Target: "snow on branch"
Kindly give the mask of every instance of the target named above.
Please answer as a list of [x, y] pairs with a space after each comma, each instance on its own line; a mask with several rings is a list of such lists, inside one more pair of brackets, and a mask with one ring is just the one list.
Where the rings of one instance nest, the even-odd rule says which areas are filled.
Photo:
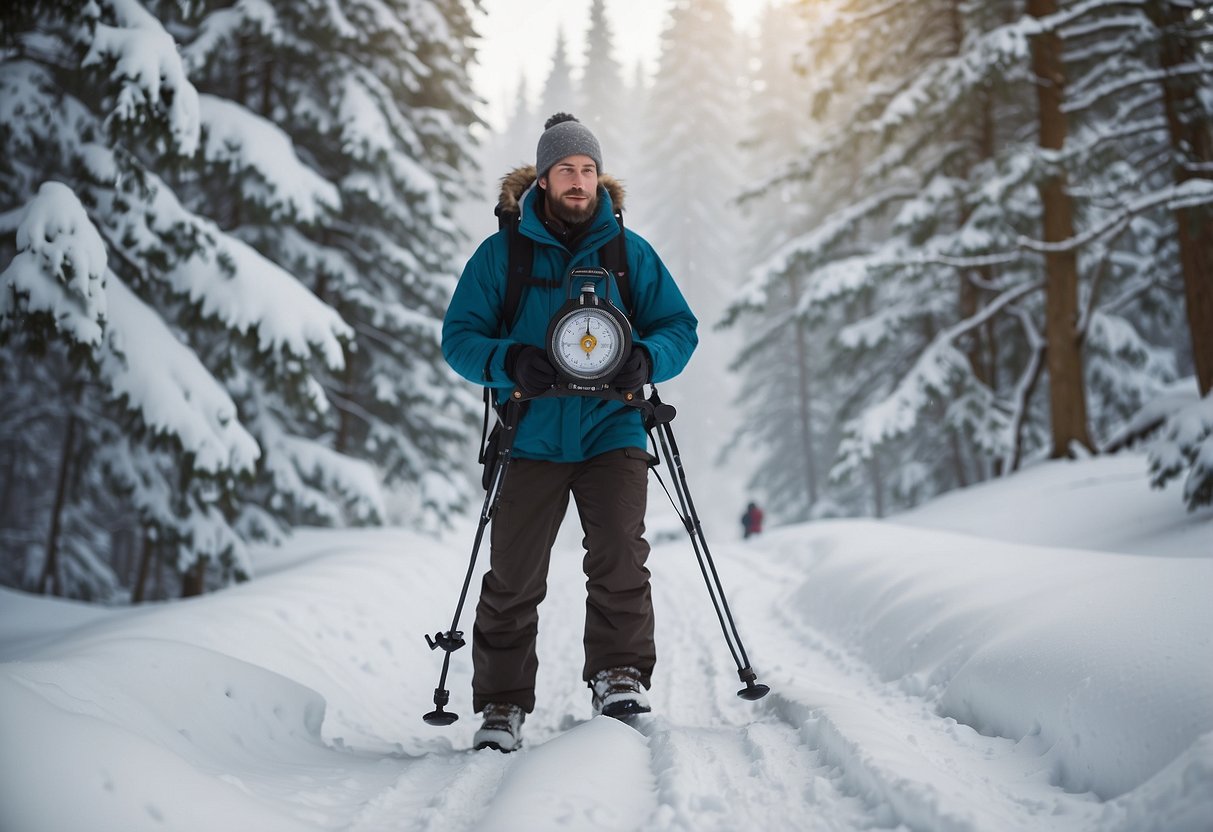
[[199, 252], [175, 266], [167, 277], [173, 288], [200, 305], [203, 314], [221, 319], [230, 327], [242, 333], [256, 331], [260, 349], [266, 352], [285, 353], [298, 358], [306, 358], [314, 351], [320, 355], [329, 369], [336, 371], [344, 367], [343, 341], [352, 340], [353, 332], [334, 310], [318, 298], [289, 273], [242, 241], [219, 233], [217, 227], [210, 230], [218, 236], [214, 252]]
[[177, 152], [188, 157], [197, 149], [200, 127], [197, 91], [189, 81], [175, 42], [156, 18], [134, 0], [103, 0], [102, 6], [110, 12], [118, 25], [113, 26], [97, 21], [93, 27], [91, 44], [82, 65], [86, 67], [112, 61], [114, 65], [110, 76], [120, 87], [111, 117], [120, 122], [138, 124], [144, 122], [149, 115], [164, 119]]
[[[348, 512], [359, 522], [372, 522], [386, 517], [386, 508], [380, 484], [380, 477], [372, 465], [341, 454], [314, 441], [286, 433], [279, 425], [266, 420], [258, 424], [266, 450], [264, 469], [274, 482], [275, 491], [293, 502], [299, 510], [329, 524], [340, 525]], [[339, 495], [345, 504], [344, 508], [332, 496]]]
[[205, 140], [202, 150], [208, 162], [226, 164], [235, 172], [250, 170], [259, 175], [261, 183], [244, 176], [242, 184], [245, 197], [256, 202], [285, 208], [286, 212], [304, 222], [314, 222], [325, 210], [340, 211], [341, 200], [337, 187], [300, 161], [290, 138], [281, 128], [233, 101], [205, 94], [199, 100]]
[[793, 239], [781, 247], [770, 257], [751, 271], [751, 278], [762, 282], [781, 275], [791, 270], [797, 261], [811, 261], [817, 259], [827, 249], [852, 230], [861, 221], [882, 209], [890, 203], [915, 197], [919, 190], [911, 187], [893, 187], [865, 198], [832, 215], [808, 233]]
[[342, 495], [349, 504], [353, 516], [360, 522], [374, 522], [386, 517], [386, 507], [380, 487], [381, 478], [377, 470], [369, 463], [343, 455], [317, 442], [294, 436], [281, 435], [277, 440], [279, 448], [303, 476], [328, 490]]
[[124, 401], [154, 434], [171, 436], [178, 440], [183, 451], [193, 459], [193, 469], [213, 475], [223, 472], [251, 473], [261, 452], [257, 443], [240, 422], [235, 404], [221, 384], [207, 371], [194, 352], [178, 341], [157, 313], [137, 298], [113, 272], [109, 273], [107, 291], [111, 313], [104, 346], [100, 353], [100, 372], [114, 397]]
[[1167, 420], [1160, 438], [1151, 445], [1148, 455], [1152, 485], [1158, 489], [1187, 470], [1183, 496], [1189, 510], [1195, 510], [1201, 506], [1213, 504], [1213, 391], [1202, 399], [1176, 410]]
[[935, 399], [950, 399], [950, 391], [972, 375], [968, 360], [955, 344], [960, 336], [982, 325], [991, 318], [1025, 296], [1041, 288], [1041, 282], [1024, 283], [1006, 291], [974, 315], [939, 332], [921, 354], [890, 395], [868, 407], [845, 427], [846, 437], [839, 447], [839, 461], [830, 475], [837, 479], [843, 478], [871, 456], [874, 448], [881, 443], [905, 434], [914, 428], [922, 411]]
[[1116, 9], [1130, 7], [1144, 7], [1148, 0], [1083, 0], [1057, 12], [1052, 15], [1033, 21], [1041, 33], [1053, 32], [1081, 21], [1086, 15], [1096, 12], [1104, 12], [1108, 9]]
[[57, 329], [72, 341], [95, 349], [100, 345], [107, 311], [105, 285], [107, 257], [104, 241], [73, 190], [62, 183], [51, 181], [42, 184], [34, 198], [25, 206], [17, 227], [16, 242], [18, 253], [0, 275], [0, 322], [19, 313], [44, 312], [53, 318]]
[[[343, 81], [337, 115], [342, 128], [341, 135], [344, 152], [359, 160], [383, 159], [395, 182], [411, 193], [424, 195], [432, 201], [439, 199], [440, 187], [434, 175], [416, 160], [423, 151], [423, 145], [410, 119], [400, 111], [392, 93], [381, 80], [367, 72], [350, 73]], [[388, 196], [365, 175], [344, 184], [367, 192], [373, 199], [382, 200]], [[436, 214], [441, 214], [441, 210], [431, 210]]]
[[1018, 68], [1031, 52], [1025, 25], [1011, 24], [983, 34], [972, 42], [957, 56], [935, 61], [910, 84], [891, 99], [881, 115], [869, 128], [878, 133], [884, 133], [918, 119], [922, 110], [937, 109], [952, 102], [965, 99], [972, 89], [990, 83], [991, 76]]
[[843, 480], [869, 458], [877, 445], [905, 434], [914, 429], [923, 410], [935, 399], [944, 400], [963, 374], [967, 374], [967, 359], [949, 342], [937, 337], [921, 354], [911, 370], [900, 380], [891, 394], [864, 409], [860, 415], [848, 422], [844, 428], [845, 437], [839, 446], [837, 462], [830, 474], [832, 479]]
[[1045, 242], [1021, 236], [1018, 241], [1019, 245], [1039, 253], [1060, 252], [1078, 249], [1106, 236], [1117, 232], [1136, 216], [1164, 206], [1168, 211], [1213, 204], [1213, 180], [1193, 179], [1142, 196], [1131, 201], [1102, 222], [1071, 238], [1054, 243]]
[[183, 228], [209, 243], [177, 261], [164, 276], [174, 291], [189, 298], [206, 315], [221, 320], [227, 327], [241, 333], [256, 332], [260, 350], [306, 360], [314, 352], [320, 355], [329, 369], [338, 370], [344, 367], [343, 341], [352, 340], [353, 332], [336, 311], [319, 299], [294, 276], [244, 242], [222, 231], [214, 222], [188, 211], [166, 185], [151, 173], [144, 174], [151, 195], [141, 218], [131, 218], [139, 224], [123, 227], [116, 245], [153, 246], [162, 238], [180, 237]]
[[228, 42], [234, 40], [238, 32], [246, 28], [260, 32], [274, 41], [281, 33], [276, 10], [265, 0], [239, 0], [234, 5], [213, 12], [202, 21], [194, 39], [181, 50], [187, 67], [190, 71], [200, 71], [215, 52]]
[[1190, 76], [1201, 76], [1208, 72], [1208, 66], [1194, 62], [1173, 67], [1160, 69], [1145, 69], [1121, 75], [1082, 94], [1066, 101], [1061, 108], [1063, 112], [1070, 114], [1084, 110], [1104, 99], [1131, 88], [1144, 85], [1153, 85], [1168, 78]]

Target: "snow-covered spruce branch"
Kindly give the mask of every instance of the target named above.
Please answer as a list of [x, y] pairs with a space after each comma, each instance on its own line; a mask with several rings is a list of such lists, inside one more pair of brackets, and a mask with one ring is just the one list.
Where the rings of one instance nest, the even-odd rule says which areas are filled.
[[1144, 8], [1148, 0], [1084, 0], [1054, 14], [1036, 21], [1036, 28], [1041, 32], [1053, 32], [1080, 20], [1087, 15], [1093, 12], [1119, 8]]
[[1167, 127], [1165, 117], [1160, 116], [1151, 118], [1140, 119], [1133, 122], [1118, 122], [1119, 126], [1113, 131], [1097, 130], [1089, 139], [1085, 136], [1078, 136], [1072, 157], [1077, 159], [1090, 158], [1091, 154], [1107, 142], [1117, 142], [1151, 133], [1161, 134]]
[[982, 325], [995, 315], [1001, 312], [1008, 306], [1029, 294], [1044, 288], [1044, 281], [1032, 281], [1007, 290], [994, 299], [975, 314], [944, 329], [936, 336], [936, 340], [954, 341], [962, 335]]
[[1155, 488], [1162, 488], [1167, 482], [1188, 470], [1184, 486], [1184, 499], [1189, 510], [1193, 511], [1202, 506], [1213, 503], [1213, 391], [1202, 399], [1178, 410], [1168, 418], [1161, 436], [1151, 445], [1148, 455], [1151, 483]]
[[339, 410], [359, 418], [367, 425], [372, 427], [381, 423], [381, 420], [356, 402], [338, 393], [333, 388], [326, 388], [325, 392], [327, 397]]
[[1180, 78], [1205, 75], [1209, 70], [1209, 66], [1199, 63], [1188, 63], [1169, 68], [1142, 70], [1135, 73], [1117, 77], [1116, 79], [1100, 85], [1082, 94], [1066, 100], [1061, 107], [1063, 113], [1072, 114], [1083, 111], [1104, 99], [1131, 88], [1147, 84], [1156, 84], [1169, 78]]
[[212, 12], [199, 24], [194, 35], [181, 50], [187, 69], [192, 73], [201, 71], [214, 54], [218, 54], [225, 44], [235, 38], [241, 29], [247, 29], [267, 37], [281, 37], [282, 30], [275, 9], [267, 2], [239, 2], [232, 6]]
[[1067, 240], [1051, 243], [1022, 236], [1018, 237], [1018, 244], [1026, 249], [1044, 254], [1076, 250], [1108, 235], [1116, 233], [1135, 216], [1163, 207], [1170, 209], [1189, 208], [1213, 203], [1213, 182], [1198, 179], [1165, 188], [1130, 202], [1120, 212], [1088, 230]]
[[[1127, 31], [1138, 30], [1144, 33], [1157, 34], [1157, 29], [1149, 19], [1141, 14], [1126, 13], [1096, 18], [1092, 20], [1079, 20], [1065, 25], [1060, 31], [1065, 43], [1079, 41], [1091, 35], [1106, 35], [1111, 32], [1123, 33]], [[1119, 37], [1115, 38], [1100, 37], [1092, 46], [1099, 49], [1115, 50], [1117, 45], [1123, 46]], [[1085, 53], [1066, 51], [1067, 61], [1078, 62], [1087, 57]], [[1130, 4], [1136, 7], [1140, 4]]]
[[833, 214], [811, 231], [788, 242], [764, 262], [751, 271], [751, 275], [758, 280], [769, 279], [783, 274], [790, 270], [794, 261], [813, 259], [844, 235], [858, 222], [892, 202], [913, 198], [918, 192], [918, 188], [895, 186], [867, 197]]
[[1104, 246], [1104, 251], [1094, 275], [1091, 279], [1086, 304], [1075, 327], [1080, 344], [1085, 342], [1089, 326], [1100, 297], [1100, 291], [1108, 271], [1112, 247], [1122, 234], [1130, 228], [1130, 224], [1126, 221], [1115, 234], [1111, 235]]
[[92, 28], [92, 39], [81, 66], [86, 67], [112, 62], [110, 78], [120, 88], [108, 118], [123, 123], [141, 123], [146, 112], [159, 113], [168, 128], [174, 150], [186, 157], [192, 156], [197, 147], [200, 134], [198, 92], [188, 78], [176, 42], [159, 21], [135, 0], [102, 0], [101, 5], [110, 12], [118, 25], [112, 26], [97, 20]]
[[110, 396], [124, 402], [153, 434], [173, 436], [193, 463], [193, 471], [216, 475], [226, 472], [251, 474], [262, 450], [240, 420], [236, 406], [225, 388], [217, 381], [192, 350], [180, 342], [155, 311], [131, 292], [117, 275], [110, 271], [107, 278], [110, 312], [105, 342], [99, 353], [99, 370]]
[[59, 333], [70, 341], [96, 351], [102, 343], [107, 307], [105, 284], [108, 263], [106, 246], [101, 235], [74, 191], [62, 182], [48, 181], [42, 184], [33, 199], [21, 209], [16, 234], [17, 253], [0, 274], [0, 325], [22, 312], [44, 313], [51, 316]]
[[234, 173], [250, 170], [264, 183], [266, 194], [253, 177], [244, 177], [244, 195], [247, 200], [261, 202], [271, 209], [277, 221], [289, 216], [305, 223], [315, 222], [323, 213], [340, 211], [341, 200], [338, 188], [300, 160], [293, 141], [280, 127], [236, 102], [204, 93], [198, 98], [205, 141], [201, 150], [208, 163], [228, 166]]
[[907, 261], [907, 265], [939, 265], [962, 269], [970, 270], [1009, 264], [1021, 261], [1023, 257], [1023, 252], [997, 252], [992, 254], [969, 257], [961, 257], [938, 254], [923, 254], [914, 260]]
[[922, 410], [926, 396], [932, 390], [944, 390], [949, 375], [964, 371], [966, 360], [954, 343], [959, 337], [981, 325], [1028, 294], [1041, 289], [1044, 282], [1035, 281], [1007, 291], [972, 316], [939, 332], [921, 353], [911, 368], [886, 398], [866, 408], [860, 416], [850, 422], [846, 432], [849, 436], [848, 449], [836, 467], [843, 472], [853, 469], [860, 460], [868, 458], [874, 445], [905, 433], [912, 427], [916, 419], [915, 414]]

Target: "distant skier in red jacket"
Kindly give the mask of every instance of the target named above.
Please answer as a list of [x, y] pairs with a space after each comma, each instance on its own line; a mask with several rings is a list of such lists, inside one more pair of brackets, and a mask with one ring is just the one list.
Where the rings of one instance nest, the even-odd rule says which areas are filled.
[[743, 527], [743, 536], [746, 540], [753, 535], [756, 535], [762, 532], [763, 512], [754, 502], [750, 502], [741, 518], [741, 522]]

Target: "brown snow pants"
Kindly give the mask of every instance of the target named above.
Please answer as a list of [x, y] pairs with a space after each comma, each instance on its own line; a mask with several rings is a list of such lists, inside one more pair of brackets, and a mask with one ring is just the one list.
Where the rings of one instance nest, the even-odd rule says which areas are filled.
[[629, 665], [639, 669], [646, 688], [655, 662], [654, 622], [647, 562], [649, 546], [643, 537], [649, 454], [636, 447], [607, 452], [580, 463], [563, 463], [515, 458], [510, 464], [491, 529], [491, 563], [483, 580], [473, 633], [473, 707], [478, 712], [490, 702], [519, 704], [528, 714], [534, 709], [537, 659], [538, 606], [546, 594], [551, 550], [572, 494], [584, 533], [583, 570], [587, 577], [583, 679], [587, 680], [601, 669]]

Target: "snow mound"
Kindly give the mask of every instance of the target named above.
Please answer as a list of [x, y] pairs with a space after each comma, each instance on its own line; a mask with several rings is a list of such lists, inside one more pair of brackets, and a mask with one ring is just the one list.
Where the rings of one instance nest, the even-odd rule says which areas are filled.
[[649, 754], [645, 737], [617, 720], [598, 716], [535, 748], [525, 749], [501, 783], [478, 827], [485, 832], [530, 832], [537, 829], [592, 829], [604, 832], [640, 829], [656, 808], [655, 787], [649, 768]]

